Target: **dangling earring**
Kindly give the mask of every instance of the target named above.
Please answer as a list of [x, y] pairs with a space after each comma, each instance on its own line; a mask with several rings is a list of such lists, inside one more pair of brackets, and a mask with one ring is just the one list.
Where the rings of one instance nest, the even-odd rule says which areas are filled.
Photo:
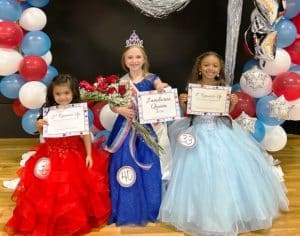
[[220, 75], [218, 74], [217, 74], [215, 79], [218, 80], [220, 79]]
[[202, 78], [202, 72], [200, 70], [198, 73], [198, 80], [201, 80]]

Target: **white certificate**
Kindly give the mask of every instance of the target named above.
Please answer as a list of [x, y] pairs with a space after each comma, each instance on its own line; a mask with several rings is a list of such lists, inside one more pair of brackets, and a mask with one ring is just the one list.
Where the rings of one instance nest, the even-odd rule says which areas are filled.
[[43, 109], [43, 116], [46, 121], [47, 119], [48, 124], [43, 126], [43, 137], [61, 137], [79, 135], [88, 134], [89, 132], [88, 112], [87, 103], [77, 103], [75, 104], [70, 104], [66, 107], [62, 108], [55, 106]]
[[190, 83], [188, 86], [188, 93], [187, 112], [188, 114], [203, 115], [210, 115], [219, 116], [228, 115], [229, 111], [231, 87], [219, 86], [210, 86], [206, 85], [194, 84]]
[[178, 100], [178, 96], [177, 89], [168, 89], [163, 92], [158, 92], [155, 90], [151, 91], [139, 92], [137, 96], [138, 104], [139, 123], [143, 124], [159, 122], [163, 122], [178, 119], [180, 118], [180, 109]]

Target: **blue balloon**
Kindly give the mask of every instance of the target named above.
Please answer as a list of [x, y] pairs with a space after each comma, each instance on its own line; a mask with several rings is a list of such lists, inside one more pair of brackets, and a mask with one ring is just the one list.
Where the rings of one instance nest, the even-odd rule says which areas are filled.
[[51, 83], [54, 78], [54, 77], [58, 75], [58, 72], [56, 68], [50, 65], [49, 65], [45, 76], [41, 79], [41, 83], [42, 82], [47, 86]]
[[290, 19], [297, 15], [299, 12], [300, 14], [300, 1], [298, 0], [286, 0], [286, 12], [284, 17], [288, 19]]
[[254, 133], [251, 133], [254, 138], [259, 142], [261, 142], [263, 139], [265, 135], [265, 127], [262, 122], [258, 119], [257, 119], [255, 123], [255, 128]]
[[242, 72], [244, 72], [250, 69], [254, 66], [256, 66], [260, 68], [259, 61], [260, 60], [251, 59], [247, 61], [244, 65], [242, 69]]
[[269, 96], [265, 96], [259, 99], [256, 105], [256, 112], [257, 118], [265, 124], [270, 126], [274, 126], [282, 124], [285, 120], [276, 118], [274, 117], [270, 117], [270, 107], [269, 102], [273, 100], [277, 99], [277, 97], [272, 95], [267, 95]]
[[21, 122], [23, 130], [29, 134], [34, 134], [38, 131], [37, 130], [35, 126], [35, 123], [40, 114], [40, 109], [31, 109], [27, 111], [23, 114], [22, 120]]
[[93, 123], [94, 119], [94, 115], [92, 110], [89, 108], [88, 109], [88, 116], [89, 126], [91, 127]]
[[274, 27], [277, 32], [277, 47], [282, 48], [284, 48], [290, 45], [295, 41], [297, 34], [297, 30], [294, 24], [294, 23], [287, 19], [283, 18], [282, 17], [275, 25], [275, 27]]
[[4, 20], [13, 21], [17, 21], [20, 17], [22, 13], [22, 9], [19, 3], [15, 0], [0, 0], [0, 19]]
[[27, 83], [26, 82], [19, 74], [12, 74], [3, 78], [0, 83], [0, 92], [6, 97], [12, 99], [18, 98], [19, 94], [19, 91], [23, 84]]
[[296, 66], [292, 66], [289, 70], [290, 72], [294, 72], [300, 75], [300, 65], [294, 65]]
[[25, 1], [21, 3], [21, 5], [22, 11], [26, 10], [28, 8], [33, 7]]
[[232, 94], [233, 93], [237, 92], [241, 92], [242, 90], [239, 83], [237, 83], [233, 85], [231, 89]]
[[40, 8], [46, 6], [48, 4], [49, 0], [27, 0], [28, 3], [33, 6], [36, 7]]
[[94, 142], [97, 142], [99, 139], [100, 138], [104, 137], [104, 142], [103, 140], [102, 147], [104, 148], [109, 137], [110, 133], [110, 131], [106, 130], [102, 130], [98, 132], [94, 138]]
[[31, 31], [26, 34], [22, 41], [21, 48], [22, 48], [22, 52], [26, 55], [35, 55], [42, 56], [47, 53], [50, 49], [51, 45], [51, 42], [49, 36], [45, 33], [41, 31]]

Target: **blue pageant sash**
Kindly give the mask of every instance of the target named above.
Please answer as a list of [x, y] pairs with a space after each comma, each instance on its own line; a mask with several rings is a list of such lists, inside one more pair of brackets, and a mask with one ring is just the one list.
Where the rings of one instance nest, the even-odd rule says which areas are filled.
[[[106, 146], [105, 149], [111, 153], [115, 153], [121, 146], [128, 135], [132, 135], [130, 137], [129, 144], [129, 148], [131, 156], [136, 164], [141, 168], [144, 170], [149, 170], [152, 166], [152, 164], [144, 164], [139, 162], [136, 158], [135, 151], [136, 151], [135, 147], [135, 143], [137, 138], [138, 133], [134, 127], [132, 127], [132, 121], [130, 121], [126, 119], [125, 118], [119, 130], [112, 143], [111, 144]], [[131, 104], [133, 109], [137, 110], [137, 102], [136, 97], [139, 91], [129, 78], [130, 89], [132, 94]], [[158, 75], [151, 75], [153, 76], [149, 79], [152, 80]], [[129, 134], [129, 133], [131, 129], [131, 134]]]

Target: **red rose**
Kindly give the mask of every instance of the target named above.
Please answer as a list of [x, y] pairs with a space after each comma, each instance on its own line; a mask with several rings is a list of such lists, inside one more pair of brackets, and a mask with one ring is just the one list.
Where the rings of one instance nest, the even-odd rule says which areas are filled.
[[105, 82], [109, 84], [116, 83], [118, 80], [118, 76], [114, 75], [109, 75], [111, 76], [107, 76], [105, 79]]
[[103, 76], [99, 75], [100, 76], [96, 77], [95, 81], [97, 84], [102, 83], [104, 82], [105, 78]]
[[116, 88], [112, 87], [111, 87], [107, 90], [107, 94], [112, 94], [116, 92]]
[[123, 96], [125, 93], [126, 95], [127, 89], [126, 91], [126, 86], [124, 85], [120, 85], [119, 84], [118, 89], [119, 94]]
[[105, 91], [108, 87], [108, 83], [102, 82], [103, 83], [99, 83], [97, 86], [97, 90], [100, 91]]
[[92, 85], [88, 82], [84, 80], [82, 81], [80, 81], [79, 86], [79, 88], [82, 88], [90, 92], [94, 91], [94, 89], [93, 85]]

